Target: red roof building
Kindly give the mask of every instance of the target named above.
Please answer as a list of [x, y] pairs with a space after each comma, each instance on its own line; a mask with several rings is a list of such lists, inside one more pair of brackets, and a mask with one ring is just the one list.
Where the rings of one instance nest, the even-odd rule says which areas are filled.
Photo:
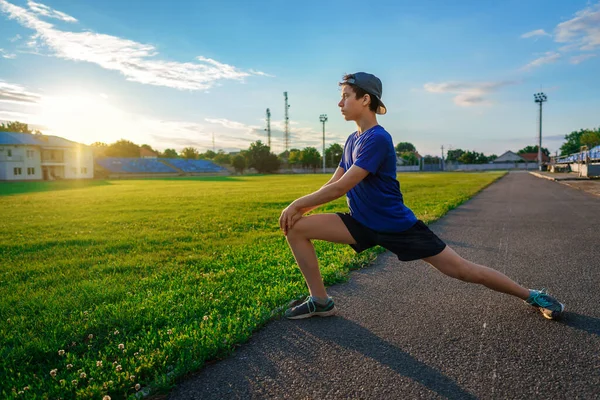
[[[518, 155], [522, 157], [522, 158], [528, 162], [538, 162], [538, 153], [523, 153]], [[550, 160], [549, 156], [548, 156], [542, 152], [542, 162], [546, 163], [550, 161]]]

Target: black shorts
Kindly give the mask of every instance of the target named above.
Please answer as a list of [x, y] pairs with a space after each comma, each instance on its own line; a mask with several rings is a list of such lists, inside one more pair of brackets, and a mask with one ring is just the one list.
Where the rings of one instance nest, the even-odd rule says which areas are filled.
[[340, 217], [357, 243], [350, 246], [358, 253], [377, 245], [381, 246], [397, 255], [399, 260], [404, 261], [410, 261], [434, 256], [442, 252], [447, 245], [439, 238], [420, 220], [419, 220], [410, 228], [402, 232], [393, 233], [379, 232], [373, 230], [360, 223], [347, 213], [337, 213]]

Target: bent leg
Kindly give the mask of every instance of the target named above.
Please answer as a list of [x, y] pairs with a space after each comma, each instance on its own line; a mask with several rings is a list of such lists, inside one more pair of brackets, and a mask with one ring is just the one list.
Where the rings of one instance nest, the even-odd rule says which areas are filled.
[[344, 244], [355, 244], [356, 242], [341, 219], [337, 214], [316, 214], [303, 217], [294, 224], [291, 230], [288, 231], [286, 238], [303, 275], [306, 281], [311, 295], [320, 298], [326, 298], [327, 294], [323, 282], [319, 269], [317, 257], [311, 241], [315, 239]]
[[521, 286], [497, 270], [473, 263], [461, 257], [452, 249], [448, 245], [440, 254], [423, 259], [441, 272], [451, 277], [467, 282], [476, 283], [481, 284], [493, 290], [515, 296], [525, 300], [529, 297], [529, 290]]

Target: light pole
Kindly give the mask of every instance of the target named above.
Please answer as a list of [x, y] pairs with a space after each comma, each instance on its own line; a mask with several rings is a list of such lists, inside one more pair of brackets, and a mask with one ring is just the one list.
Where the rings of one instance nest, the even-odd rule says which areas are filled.
[[321, 114], [320, 117], [320, 121], [323, 125], [323, 152], [322, 156], [323, 162], [323, 173], [325, 173], [325, 168], [326, 164], [325, 159], [325, 124], [328, 119], [327, 115], [325, 114]]
[[547, 96], [542, 92], [534, 94], [534, 101], [539, 104], [539, 126], [538, 159], [538, 169], [542, 170], [541, 169], [542, 163], [542, 107], [543, 103], [547, 101]]

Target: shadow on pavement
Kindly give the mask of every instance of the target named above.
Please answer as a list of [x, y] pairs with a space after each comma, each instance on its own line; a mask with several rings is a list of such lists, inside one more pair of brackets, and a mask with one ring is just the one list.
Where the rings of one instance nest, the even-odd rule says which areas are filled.
[[594, 334], [600, 337], [600, 319], [598, 318], [571, 312], [565, 312], [562, 318], [559, 322], [565, 325]]
[[392, 344], [382, 339], [367, 329], [349, 320], [339, 317], [324, 320], [316, 319], [310, 320], [308, 324], [298, 324], [298, 329], [319, 337], [325, 341], [352, 351], [359, 352], [375, 361], [392, 369], [399, 374], [415, 381], [442, 396], [449, 399], [477, 399], [474, 395], [461, 388], [457, 383], [438, 370], [416, 359], [409, 354]]

